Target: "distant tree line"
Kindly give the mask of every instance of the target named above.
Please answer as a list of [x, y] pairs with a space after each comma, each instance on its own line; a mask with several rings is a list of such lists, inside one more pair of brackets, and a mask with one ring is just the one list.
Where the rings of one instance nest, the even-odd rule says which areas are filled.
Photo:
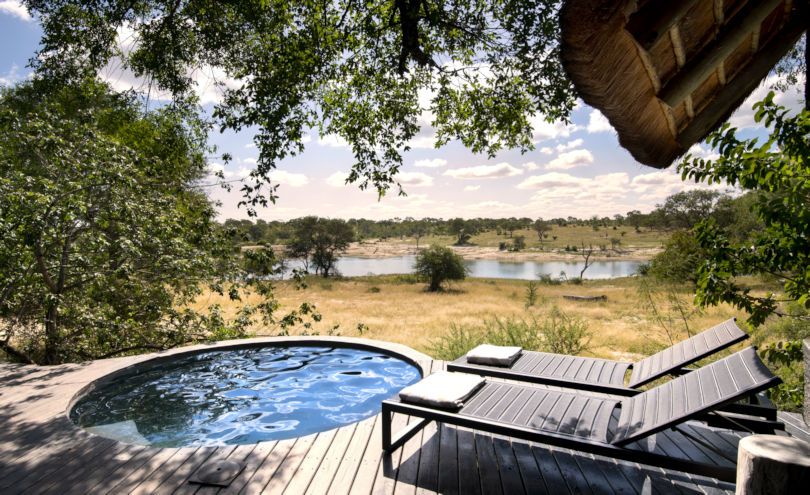
[[[533, 230], [542, 244], [553, 227], [584, 226], [595, 229], [629, 226], [639, 232], [643, 229], [661, 232], [687, 231], [705, 219], [714, 218], [726, 225], [734, 224], [741, 234], [755, 227], [756, 218], [749, 210], [751, 199], [738, 198], [712, 190], [701, 189], [677, 193], [668, 197], [651, 212], [645, 213], [635, 210], [622, 214], [600, 217], [596, 215], [583, 220], [572, 216], [547, 219], [517, 218], [475, 218], [471, 219], [455, 218], [397, 218], [383, 220], [351, 219], [331, 224], [333, 228], [343, 229], [342, 237], [352, 233], [349, 242], [373, 239], [386, 240], [397, 240], [414, 239], [418, 245], [423, 238], [432, 235], [455, 236], [455, 245], [466, 245], [474, 235], [493, 231], [513, 241], [516, 231]], [[243, 220], [227, 219], [222, 225], [227, 229], [235, 245], [278, 244], [290, 245], [300, 236], [302, 225], [316, 225], [305, 219], [313, 219], [317, 217], [304, 217], [287, 221]]]

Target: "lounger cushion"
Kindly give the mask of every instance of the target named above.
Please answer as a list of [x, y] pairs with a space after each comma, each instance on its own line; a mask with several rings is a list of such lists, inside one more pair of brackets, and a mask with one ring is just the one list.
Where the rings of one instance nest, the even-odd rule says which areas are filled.
[[467, 359], [468, 363], [477, 364], [503, 366], [511, 366], [521, 353], [522, 347], [516, 347], [498, 346], [487, 344], [482, 344], [467, 353]]
[[445, 409], [458, 409], [463, 405], [464, 401], [477, 392], [485, 384], [485, 379], [479, 376], [467, 374], [442, 371], [437, 371], [419, 382], [401, 390], [399, 396], [401, 401]]

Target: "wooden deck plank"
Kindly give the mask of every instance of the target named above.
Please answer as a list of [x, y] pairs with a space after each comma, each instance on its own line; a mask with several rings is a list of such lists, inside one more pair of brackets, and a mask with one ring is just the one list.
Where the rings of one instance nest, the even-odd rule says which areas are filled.
[[[134, 495], [146, 495], [156, 493], [164, 483], [163, 482], [168, 478], [182, 465], [190, 459], [199, 448], [194, 447], [184, 448], [172, 449], [174, 453], [171, 458], [167, 459], [151, 473], [142, 480], [130, 493]], [[87, 493], [86, 489], [83, 491], [77, 491], [77, 493]]]
[[493, 437], [493, 443], [501, 481], [502, 490], [504, 494], [516, 494], [525, 493], [523, 482], [521, 477], [517, 459], [514, 452], [510, 441], [502, 437]]
[[439, 423], [440, 448], [439, 453], [438, 482], [437, 492], [447, 495], [455, 495], [459, 494], [459, 472], [458, 455], [457, 432], [456, 428]]
[[335, 437], [337, 430], [334, 429], [319, 433], [304, 456], [303, 460], [294, 472], [293, 476], [287, 481], [282, 493], [293, 495], [300, 495], [305, 493], [325, 456], [327, 451]]
[[311, 495], [327, 493], [337, 473], [342, 460], [346, 455], [351, 440], [357, 428], [357, 423], [338, 429], [335, 436], [319, 467], [305, 493]]
[[502, 493], [501, 486], [500, 475], [498, 469], [497, 459], [494, 451], [493, 438], [489, 435], [480, 433], [476, 431], [474, 435], [475, 450], [478, 463], [482, 494], [491, 495]]
[[349, 493], [356, 474], [368, 450], [370, 459], [371, 455], [381, 444], [381, 422], [379, 415], [358, 423], [345, 454], [341, 460], [335, 477], [329, 487], [328, 492], [332, 495], [343, 495]]
[[522, 441], [512, 441], [512, 448], [516, 459], [519, 472], [525, 492], [529, 494], [536, 493], [549, 493], [530, 447], [529, 443]]
[[[235, 462], [245, 465], [246, 461], [250, 456], [251, 453], [257, 448], [257, 444], [250, 444], [248, 445], [237, 445], [230, 453], [223, 457], [221, 456], [218, 458]], [[197, 490], [193, 493], [196, 495], [212, 495], [217, 494], [221, 491], [221, 487], [212, 485], [198, 485]], [[212, 462], [215, 460], [210, 458], [208, 462]], [[237, 477], [242, 474], [241, 472]], [[235, 482], [236, 478], [232, 481]]]
[[250, 474], [250, 478], [242, 487], [239, 493], [249, 495], [260, 493], [269, 482], [296, 442], [296, 438], [280, 440], [276, 443], [273, 448], [263, 460], [261, 464]]
[[280, 494], [284, 491], [286, 484], [296, 472], [303, 461], [305, 456], [316, 439], [319, 434], [313, 434], [302, 437], [298, 437], [293, 447], [279, 466], [274, 475], [260, 492], [270, 494]]
[[563, 474], [558, 466], [549, 446], [538, 444], [531, 444], [531, 450], [532, 454], [541, 473], [548, 493], [567, 493], [569, 490]]
[[480, 471], [476, 457], [475, 438], [473, 431], [465, 428], [457, 428], [458, 454], [458, 463], [459, 471], [458, 475], [459, 485], [459, 493], [472, 495], [481, 494]]
[[594, 493], [583, 474], [571, 451], [567, 449], [563, 449], [555, 447], [551, 447], [551, 452], [565, 480], [570, 492], [574, 493], [591, 494]]
[[416, 488], [416, 495], [425, 495], [438, 492], [438, 484], [440, 437], [438, 426], [436, 422], [432, 422], [424, 428], [421, 448], [421, 452], [418, 469]]

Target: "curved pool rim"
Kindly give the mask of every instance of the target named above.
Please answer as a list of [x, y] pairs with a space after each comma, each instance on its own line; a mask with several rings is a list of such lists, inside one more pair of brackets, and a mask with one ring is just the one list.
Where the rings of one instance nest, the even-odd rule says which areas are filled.
[[[344, 337], [297, 337], [263, 337], [223, 341], [178, 348], [153, 353], [109, 360], [122, 360], [120, 367], [114, 367], [107, 373], [86, 383], [71, 397], [63, 415], [73, 427], [88, 435], [99, 436], [86, 430], [73, 422], [70, 418], [70, 412], [78, 401], [89, 393], [105, 385], [116, 378], [148, 367], [198, 354], [216, 351], [233, 350], [266, 347], [320, 346], [350, 348], [384, 353], [401, 360], [415, 367], [423, 378], [433, 358], [401, 344], [362, 338]], [[337, 429], [353, 426], [345, 425]], [[173, 447], [156, 447], [160, 448], [175, 448]]]

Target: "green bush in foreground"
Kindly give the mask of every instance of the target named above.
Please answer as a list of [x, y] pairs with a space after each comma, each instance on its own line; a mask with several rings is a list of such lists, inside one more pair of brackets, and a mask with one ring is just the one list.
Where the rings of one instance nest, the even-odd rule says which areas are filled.
[[592, 335], [587, 329], [587, 323], [577, 318], [569, 316], [554, 306], [546, 318], [541, 319], [534, 315], [523, 318], [512, 317], [484, 319], [480, 325], [462, 325], [452, 322], [449, 332], [439, 337], [428, 346], [428, 351], [434, 358], [449, 361], [457, 359], [478, 345], [485, 343], [504, 346], [518, 346], [528, 350], [541, 350], [555, 353], [575, 355], [579, 354], [587, 349]]

